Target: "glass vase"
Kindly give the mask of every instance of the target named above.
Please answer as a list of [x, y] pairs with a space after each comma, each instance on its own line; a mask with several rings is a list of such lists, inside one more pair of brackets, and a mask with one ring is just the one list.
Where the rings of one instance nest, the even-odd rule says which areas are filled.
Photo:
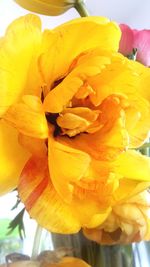
[[[149, 266], [150, 260], [150, 242], [145, 242], [135, 243], [127, 245], [121, 245], [103, 246], [89, 240], [80, 232], [77, 234], [68, 235], [56, 234], [50, 233], [40, 228], [40, 233], [36, 234], [33, 247], [33, 251], [31, 251], [31, 255], [30, 261], [21, 261], [13, 262], [9, 264], [10, 267], [25, 267], [29, 265], [36, 267], [40, 264], [35, 264], [42, 259], [46, 262], [47, 265], [40, 265], [41, 266], [46, 266], [51, 267], [51, 265], [60, 262], [63, 257], [69, 256], [79, 258], [83, 260], [87, 263], [92, 267], [145, 267]], [[0, 265], [0, 267], [6, 267], [7, 265]]]
[[70, 248], [71, 251], [72, 249], [72, 256], [80, 258], [87, 262], [87, 263], [93, 267], [131, 267], [133, 262], [132, 250], [132, 246], [131, 245], [123, 246], [119, 245], [107, 246], [103, 246], [96, 243], [92, 241], [86, 239], [81, 232], [79, 234], [71, 235], [67, 236], [67, 235], [64, 236], [56, 234], [52, 234], [52, 240], [54, 248], [57, 249], [60, 247], [66, 247]]

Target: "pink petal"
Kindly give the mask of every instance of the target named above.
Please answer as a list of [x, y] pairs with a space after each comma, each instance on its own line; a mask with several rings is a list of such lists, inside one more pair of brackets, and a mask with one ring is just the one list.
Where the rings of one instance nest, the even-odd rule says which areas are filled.
[[137, 48], [137, 60], [147, 66], [150, 66], [150, 30], [142, 30], [138, 31], [134, 31], [134, 48]]
[[132, 30], [128, 25], [124, 24], [121, 24], [119, 25], [122, 32], [122, 34], [119, 46], [119, 52], [126, 56], [132, 53], [132, 51], [134, 47], [133, 45], [134, 35]]

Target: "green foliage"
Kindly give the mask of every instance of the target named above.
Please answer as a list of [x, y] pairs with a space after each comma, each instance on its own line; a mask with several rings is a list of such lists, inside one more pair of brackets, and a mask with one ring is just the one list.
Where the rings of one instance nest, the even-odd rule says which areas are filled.
[[8, 229], [9, 229], [8, 234], [11, 234], [14, 230], [18, 229], [19, 235], [22, 240], [23, 240], [23, 239], [25, 236], [25, 229], [23, 221], [24, 211], [25, 213], [25, 208], [23, 208], [16, 216], [9, 224]]
[[128, 59], [136, 61], [137, 51], [137, 49], [135, 48], [133, 48], [132, 53], [128, 55], [127, 56]]
[[0, 219], [0, 241], [4, 240], [5, 239], [11, 237], [9, 238], [14, 237], [19, 237], [19, 235], [17, 229], [16, 229], [12, 232], [8, 234], [8, 227], [11, 221], [8, 219]]

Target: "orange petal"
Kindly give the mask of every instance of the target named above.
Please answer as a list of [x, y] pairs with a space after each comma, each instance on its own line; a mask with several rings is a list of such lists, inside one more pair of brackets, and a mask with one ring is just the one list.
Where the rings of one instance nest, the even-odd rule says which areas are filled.
[[[41, 42], [41, 26], [40, 21], [38, 17], [30, 14], [15, 20], [7, 29], [5, 37], [2, 39], [0, 47], [0, 97], [1, 101], [0, 112], [0, 116], [4, 114], [8, 107], [16, 102], [24, 92], [33, 94], [39, 94], [41, 80], [37, 68], [37, 60], [38, 52]], [[34, 70], [34, 76], [33, 73], [33, 68]]]
[[23, 148], [19, 145], [18, 140], [18, 136], [16, 130], [11, 127], [1, 120], [0, 123], [0, 194], [3, 194], [8, 192], [16, 187], [17, 187], [18, 182], [20, 174], [25, 164], [29, 157], [29, 153]]
[[124, 112], [122, 108], [120, 96], [115, 95], [111, 95], [108, 97], [101, 103], [100, 108], [101, 113], [100, 116], [100, 121], [103, 126], [93, 137], [98, 141], [99, 141], [99, 146], [102, 146], [104, 151], [106, 147], [106, 154], [108, 150], [108, 155], [109, 153], [109, 148], [110, 150], [110, 156], [112, 150], [112, 157], [115, 152], [115, 148], [117, 152], [122, 151], [128, 146], [129, 142], [128, 133], [126, 130], [124, 120], [125, 120], [125, 116]]
[[61, 261], [61, 262], [55, 265], [55, 264], [50, 265], [50, 267], [56, 267], [54, 266], [59, 267], [92, 267], [84, 261], [80, 259], [71, 257], [64, 257]]
[[4, 117], [4, 119], [14, 127], [21, 133], [28, 136], [42, 139], [48, 137], [48, 127], [44, 112], [42, 108], [42, 105], [39, 98], [35, 96], [27, 96], [27, 95], [23, 97], [23, 103], [16, 104], [10, 107], [6, 113]]
[[79, 220], [75, 217], [74, 210], [72, 210], [70, 206], [65, 203], [59, 196], [56, 192], [50, 180], [48, 170], [47, 162], [47, 158], [39, 159], [35, 158], [30, 159], [23, 170], [21, 175], [20, 182], [18, 190], [19, 190], [19, 194], [27, 209], [32, 218], [36, 219], [39, 224], [48, 230], [59, 233], [73, 233], [79, 231], [81, 226]]
[[70, 202], [70, 201], [72, 197], [73, 188], [72, 183], [77, 181], [80, 180], [86, 171], [90, 162], [90, 158], [89, 155], [81, 151], [62, 144], [56, 141], [51, 138], [49, 138], [48, 158], [50, 175], [54, 186], [56, 190], [59, 194], [66, 202]]
[[63, 130], [63, 134], [66, 134], [70, 136], [74, 136], [82, 132], [88, 132], [90, 126], [91, 128], [94, 121], [95, 122], [98, 117], [100, 112], [95, 110], [93, 112], [91, 109], [84, 107], [77, 107], [75, 108], [66, 108], [60, 115], [57, 119], [57, 123], [61, 128]]
[[64, 110], [63, 111], [61, 114], [64, 114], [71, 113], [75, 115], [79, 116], [87, 120], [87, 121], [91, 121], [92, 122], [96, 120], [100, 112], [99, 110], [93, 110], [89, 108], [85, 107], [76, 107], [74, 108], [67, 108]]
[[125, 115], [121, 107], [120, 101], [118, 97], [114, 95], [111, 95], [103, 101], [99, 109], [101, 113], [100, 114], [98, 119], [99, 121], [100, 129], [96, 132], [92, 134], [81, 134], [80, 136], [76, 136], [75, 140], [65, 140], [72, 145], [71, 146], [84, 151], [89, 154], [96, 159], [107, 160], [114, 159], [123, 151], [129, 146], [129, 140], [128, 133], [125, 127]]
[[41, 139], [39, 139], [28, 136], [21, 134], [19, 134], [18, 139], [19, 143], [27, 150], [33, 155], [37, 156], [38, 157], [42, 157], [46, 155], [47, 155], [47, 149], [46, 145], [45, 140]]
[[19, 190], [19, 194], [27, 209], [31, 217], [37, 220], [38, 223], [45, 228], [50, 231], [58, 233], [75, 233], [79, 231], [82, 226], [86, 227], [95, 227], [104, 222], [111, 210], [111, 207], [101, 207], [99, 202], [92, 199], [89, 194], [83, 199], [74, 198], [73, 201], [67, 204], [64, 197], [63, 200], [55, 190], [51, 182], [49, 175], [47, 163], [47, 158], [39, 159], [33, 156], [28, 162], [24, 168], [21, 175], [18, 190]]
[[57, 123], [61, 128], [63, 132], [63, 134], [67, 134], [70, 137], [74, 136], [82, 132], [85, 132], [88, 127], [89, 125], [90, 127], [90, 122], [89, 122], [85, 119], [72, 113], [67, 113], [63, 115], [58, 117], [57, 119]]

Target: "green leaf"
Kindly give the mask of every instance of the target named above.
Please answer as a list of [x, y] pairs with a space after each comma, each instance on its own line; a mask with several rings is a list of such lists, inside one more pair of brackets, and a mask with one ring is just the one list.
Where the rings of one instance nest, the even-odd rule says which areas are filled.
[[9, 234], [13, 232], [17, 227], [18, 229], [20, 238], [23, 240], [25, 236], [25, 229], [23, 219], [24, 214], [25, 210], [25, 208], [23, 208], [16, 216], [9, 224], [8, 228], [9, 230], [7, 234]]

